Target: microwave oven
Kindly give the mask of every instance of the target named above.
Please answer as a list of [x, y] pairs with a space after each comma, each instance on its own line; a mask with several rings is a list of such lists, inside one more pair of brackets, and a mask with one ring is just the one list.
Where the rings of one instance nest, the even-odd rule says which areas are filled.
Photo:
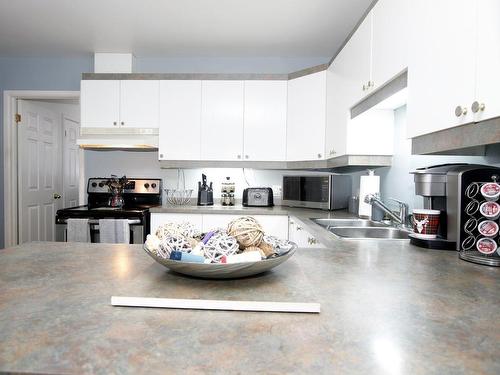
[[352, 194], [352, 179], [350, 175], [332, 174], [317, 175], [287, 175], [283, 176], [283, 182], [282, 205], [293, 207], [302, 207], [328, 210], [347, 209], [349, 199]]

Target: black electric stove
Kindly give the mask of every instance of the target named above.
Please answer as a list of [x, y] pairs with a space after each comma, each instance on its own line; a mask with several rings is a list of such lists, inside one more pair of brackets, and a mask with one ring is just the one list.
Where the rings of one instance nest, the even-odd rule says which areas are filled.
[[162, 184], [161, 179], [147, 179], [129, 178], [124, 190], [123, 196], [125, 204], [121, 208], [110, 207], [108, 202], [111, 194], [107, 185], [108, 178], [90, 178], [87, 185], [88, 205], [61, 209], [57, 211], [56, 216], [57, 231], [58, 231], [57, 239], [61, 241], [65, 241], [65, 235], [67, 219], [76, 218], [83, 218], [88, 219], [91, 226], [91, 234], [92, 242], [98, 242], [98, 220], [106, 218], [124, 219], [128, 219], [131, 229], [131, 243], [143, 243], [150, 230], [150, 217], [149, 208], [158, 206], [162, 204]]

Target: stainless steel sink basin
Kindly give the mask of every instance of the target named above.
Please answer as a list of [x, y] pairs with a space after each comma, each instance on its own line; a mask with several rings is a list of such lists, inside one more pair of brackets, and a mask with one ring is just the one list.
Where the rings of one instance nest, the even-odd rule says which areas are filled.
[[409, 231], [389, 226], [383, 223], [360, 219], [310, 219], [315, 223], [323, 227], [331, 233], [338, 237], [345, 239], [359, 240], [364, 239], [404, 240], [402, 239], [408, 239]]
[[408, 239], [409, 232], [401, 229], [390, 227], [358, 227], [360, 228], [352, 227], [333, 227], [328, 229], [330, 232], [342, 238], [353, 239]]
[[385, 228], [387, 225], [369, 220], [357, 219], [311, 219], [312, 221], [321, 226], [326, 228], [337, 227], [354, 227], [358, 228], [367, 227], [381, 227]]

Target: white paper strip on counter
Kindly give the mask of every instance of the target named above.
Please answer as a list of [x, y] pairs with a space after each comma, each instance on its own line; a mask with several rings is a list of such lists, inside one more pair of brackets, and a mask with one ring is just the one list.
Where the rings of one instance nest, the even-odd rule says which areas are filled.
[[242, 311], [282, 312], [299, 313], [320, 313], [320, 303], [271, 302], [249, 301], [213, 300], [187, 299], [152, 298], [132, 297], [127, 297], [111, 296], [111, 305], [116, 306], [145, 307], [183, 309], [221, 310]]

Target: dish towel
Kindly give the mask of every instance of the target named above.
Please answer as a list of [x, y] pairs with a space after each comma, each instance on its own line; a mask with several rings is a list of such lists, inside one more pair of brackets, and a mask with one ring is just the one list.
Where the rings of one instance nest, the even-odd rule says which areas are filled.
[[89, 220], [87, 219], [67, 219], [67, 242], [91, 242]]
[[127, 219], [99, 219], [99, 229], [100, 243], [130, 243], [130, 227]]

